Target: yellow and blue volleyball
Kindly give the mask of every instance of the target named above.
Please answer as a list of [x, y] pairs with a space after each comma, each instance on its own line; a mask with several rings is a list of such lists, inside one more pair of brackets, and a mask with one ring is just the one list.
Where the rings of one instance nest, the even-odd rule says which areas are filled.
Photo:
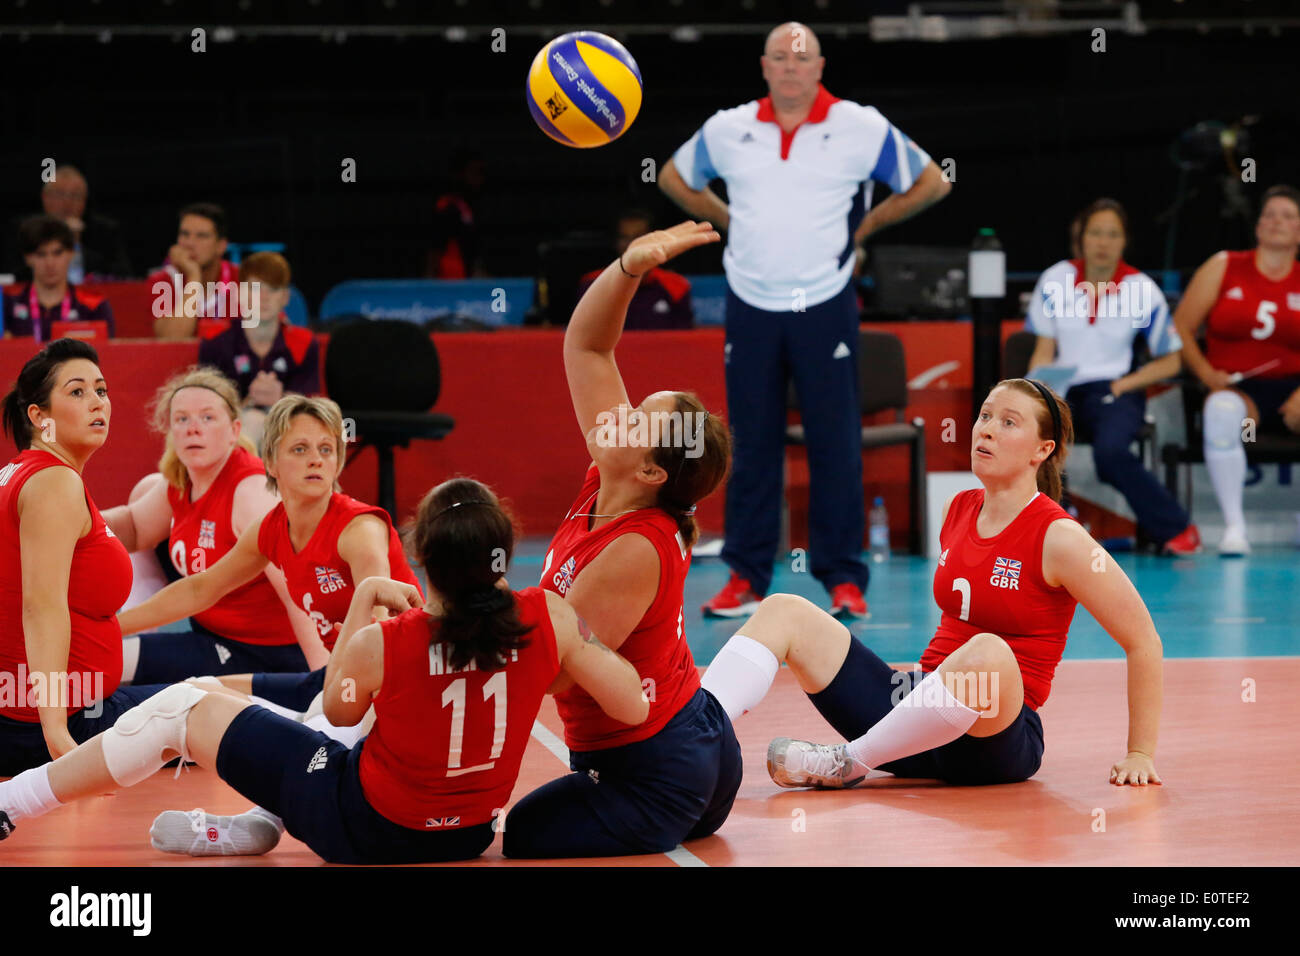
[[642, 102], [642, 78], [636, 62], [622, 44], [607, 35], [592, 31], [580, 31], [558, 36], [541, 49], [532, 63], [526, 86], [526, 97], [531, 114], [541, 130], [556, 141], [570, 147], [587, 148], [605, 145], [621, 136], [636, 118]]

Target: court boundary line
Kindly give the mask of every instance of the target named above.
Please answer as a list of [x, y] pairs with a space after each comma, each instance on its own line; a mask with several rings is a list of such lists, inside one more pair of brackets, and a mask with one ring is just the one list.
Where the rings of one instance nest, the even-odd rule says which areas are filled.
[[[543, 725], [540, 721], [535, 719], [531, 735], [568, 768], [570, 757], [568, 748], [560, 738]], [[663, 854], [679, 867], [709, 867], [707, 863], [680, 844], [673, 849]]]

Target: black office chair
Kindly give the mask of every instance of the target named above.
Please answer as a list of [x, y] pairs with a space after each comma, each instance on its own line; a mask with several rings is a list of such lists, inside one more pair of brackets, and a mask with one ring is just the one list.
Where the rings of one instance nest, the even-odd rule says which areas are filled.
[[389, 319], [369, 320], [361, 319], [333, 326], [325, 358], [325, 381], [327, 394], [342, 407], [344, 417], [354, 423], [358, 451], [367, 445], [375, 447], [379, 461], [379, 503], [397, 523], [395, 487], [394, 447], [407, 447], [412, 439], [440, 440], [454, 428], [454, 419], [444, 414], [429, 412], [440, 395], [440, 366], [437, 351], [428, 333], [412, 322]]
[[[904, 411], [908, 403], [906, 370], [901, 340], [891, 333], [862, 329], [859, 334], [858, 365], [860, 396], [860, 413], [864, 416], [891, 409], [895, 411], [895, 422], [876, 425], [864, 425], [861, 430], [862, 449], [867, 450], [901, 444], [910, 445], [910, 507], [909, 549], [912, 554], [924, 554], [926, 543], [927, 493], [925, 461], [925, 422], [919, 417], [906, 422]], [[803, 424], [791, 424], [786, 428], [786, 443], [790, 445], [806, 445], [806, 436]], [[799, 410], [797, 391], [791, 381], [787, 396], [787, 408]]]

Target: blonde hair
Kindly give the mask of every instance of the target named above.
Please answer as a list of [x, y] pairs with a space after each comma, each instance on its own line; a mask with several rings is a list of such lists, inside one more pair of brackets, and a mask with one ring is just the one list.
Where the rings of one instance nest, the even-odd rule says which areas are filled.
[[[187, 491], [190, 484], [188, 471], [177, 455], [171, 436], [171, 403], [176, 392], [183, 388], [194, 387], [207, 389], [220, 397], [225, 405], [232, 422], [239, 420], [239, 395], [237, 385], [213, 366], [192, 365], [173, 376], [158, 389], [152, 402], [154, 429], [164, 435], [166, 446], [157, 466], [167, 483], [181, 492]], [[235, 444], [256, 455], [257, 449], [249, 438], [241, 434]]]
[[[260, 457], [267, 463], [273, 462], [280, 443], [290, 429], [293, 418], [299, 415], [309, 415], [324, 425], [336, 442], [339, 473], [343, 470], [346, 454], [343, 417], [339, 405], [331, 399], [320, 397], [308, 397], [295, 393], [290, 393], [283, 396], [269, 411], [264, 424]], [[267, 486], [270, 491], [277, 492], [277, 482], [267, 468]], [[336, 475], [333, 485], [334, 491], [342, 491]]]

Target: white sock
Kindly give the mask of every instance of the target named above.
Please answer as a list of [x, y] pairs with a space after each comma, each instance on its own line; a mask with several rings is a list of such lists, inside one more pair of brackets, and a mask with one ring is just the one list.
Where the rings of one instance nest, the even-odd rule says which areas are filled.
[[274, 713], [295, 722], [301, 722], [303, 714], [255, 695], [249, 695], [249, 699], [255, 704], [269, 710]]
[[263, 817], [271, 821], [278, 829], [282, 835], [285, 831], [283, 821], [280, 817], [259, 806], [255, 806], [246, 812], [246, 813]]
[[847, 745], [848, 752], [864, 772], [895, 760], [939, 747], [956, 739], [971, 728], [979, 716], [979, 712], [964, 705], [951, 694], [943, 682], [941, 672], [932, 672], [865, 734]]
[[724, 645], [708, 668], [701, 682], [702, 686], [716, 698], [732, 721], [758, 705], [770, 688], [781, 664], [766, 645], [737, 633]]
[[355, 745], [368, 731], [364, 721], [356, 726], [346, 727], [341, 727], [331, 724], [323, 714], [304, 718], [303, 722], [304, 726], [324, 734], [334, 740], [349, 748]]
[[47, 763], [38, 767], [26, 770], [8, 781], [0, 782], [0, 809], [7, 813], [11, 821], [15, 823], [23, 818], [40, 816], [62, 805], [55, 797], [49, 784], [48, 771], [51, 764]]
[[1246, 415], [1246, 405], [1239, 395], [1230, 391], [1219, 391], [1211, 395], [1206, 401], [1203, 414], [1203, 449], [1206, 466], [1225, 521], [1225, 528], [1245, 531], [1243, 504], [1244, 483], [1247, 466], [1245, 451], [1242, 442], [1242, 422]]

